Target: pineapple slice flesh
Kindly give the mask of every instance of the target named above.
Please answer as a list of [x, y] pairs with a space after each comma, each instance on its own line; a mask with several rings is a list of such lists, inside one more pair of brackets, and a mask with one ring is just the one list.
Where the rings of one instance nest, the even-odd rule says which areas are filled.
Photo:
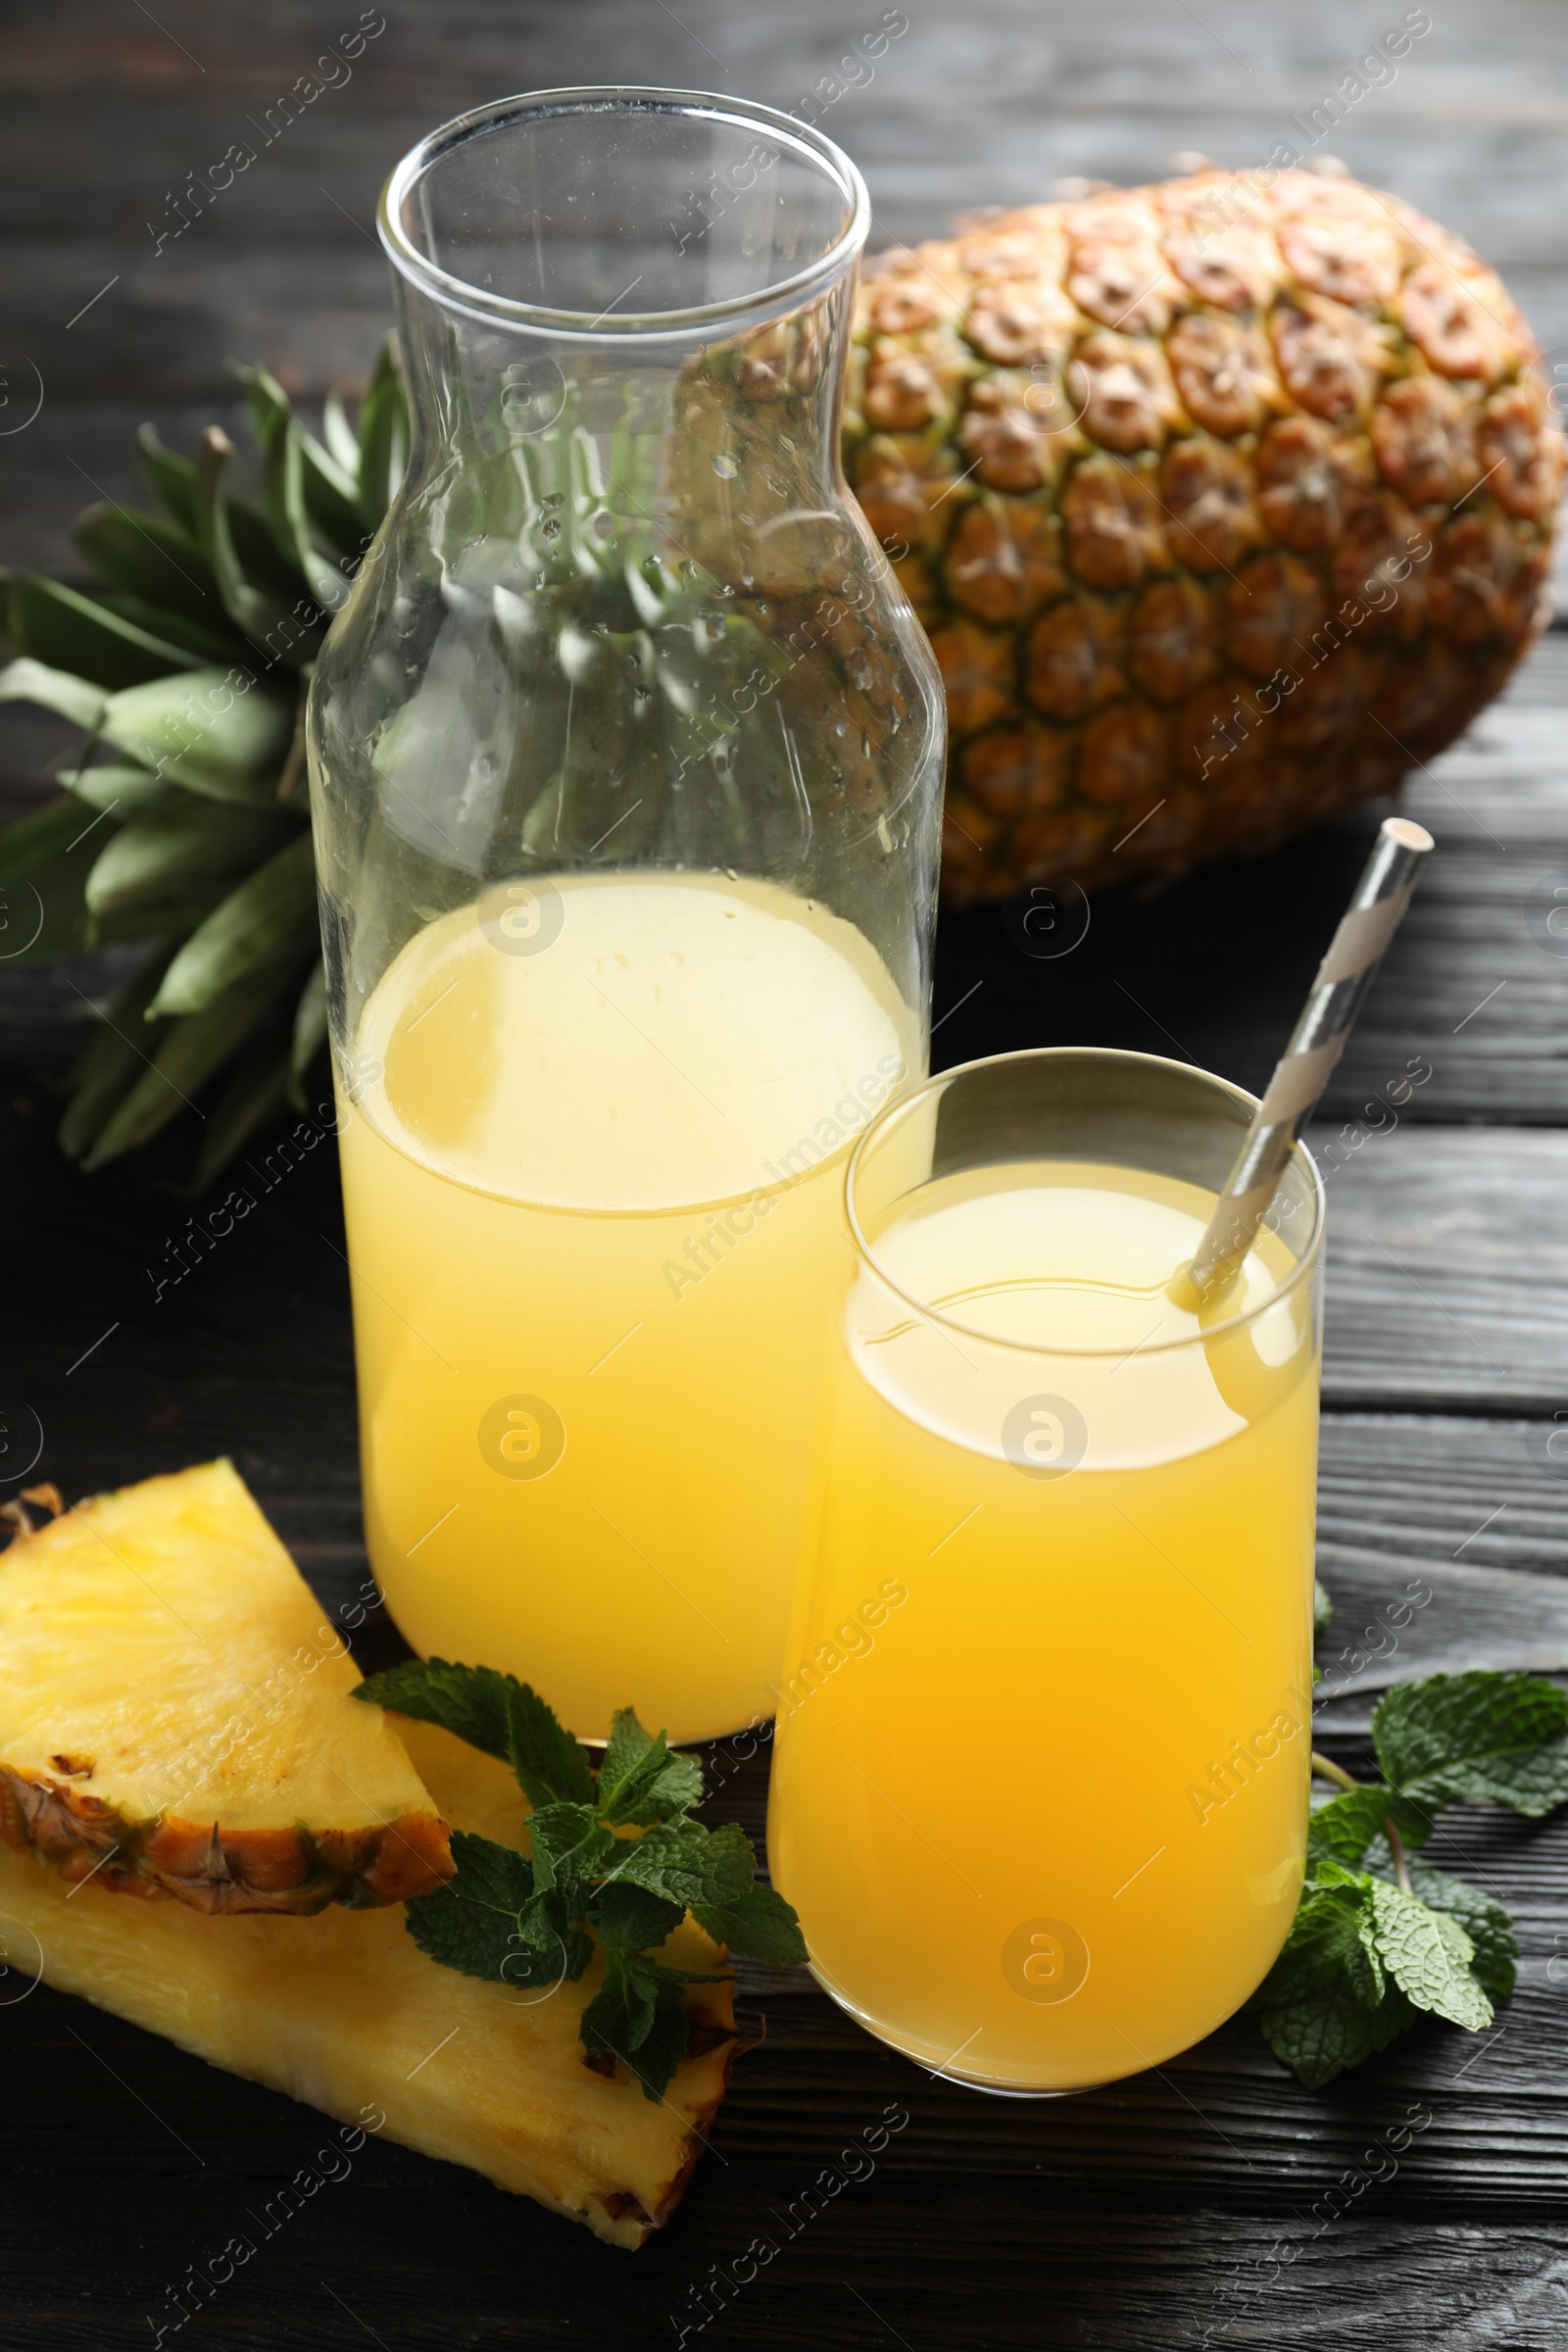
[[231, 1464], [220, 1460], [90, 1499], [12, 1544], [0, 1558], [0, 1837], [101, 1891], [171, 1896], [202, 1912], [316, 1912], [328, 1903], [380, 1904], [428, 1890], [453, 1875], [447, 1829], [383, 1714], [351, 1698], [361, 1675]]
[[[397, 1910], [332, 1911], [316, 1918], [262, 1916], [212, 1921], [180, 1903], [125, 1903], [94, 1881], [74, 1887], [24, 1855], [0, 1849], [0, 1950], [12, 1967], [159, 2033], [220, 2067], [290, 2094], [355, 2125], [379, 2108], [386, 2135], [431, 2155], [472, 2167], [498, 2184], [584, 2223], [606, 2241], [634, 2248], [673, 2211], [723, 2094], [735, 2046], [731, 1981], [688, 1986], [689, 2051], [661, 2102], [651, 2103], [619, 2065], [610, 2079], [587, 2065], [578, 2036], [581, 2008], [596, 1988], [604, 1962], [546, 1995], [474, 1981], [440, 1966], [418, 1950]], [[392, 1718], [431, 1792], [452, 1824], [517, 1845], [528, 1809], [507, 1768], [433, 1727]], [[669, 1962], [699, 1972], [719, 1965], [720, 1951], [688, 1920], [663, 1950]]]

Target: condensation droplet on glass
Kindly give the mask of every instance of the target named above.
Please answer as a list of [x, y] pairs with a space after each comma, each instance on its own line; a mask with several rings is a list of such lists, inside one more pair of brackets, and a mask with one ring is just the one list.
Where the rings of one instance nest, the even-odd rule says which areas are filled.
[[640, 704], [647, 704], [653, 700], [653, 690], [646, 685], [638, 684], [634, 689], [634, 698]]
[[547, 516], [541, 525], [542, 533], [548, 540], [554, 540], [559, 537], [562, 526], [559, 518], [552, 516]]
[[710, 459], [711, 467], [714, 473], [722, 479], [731, 480], [737, 478], [740, 469], [736, 461], [724, 453], [713, 453]]

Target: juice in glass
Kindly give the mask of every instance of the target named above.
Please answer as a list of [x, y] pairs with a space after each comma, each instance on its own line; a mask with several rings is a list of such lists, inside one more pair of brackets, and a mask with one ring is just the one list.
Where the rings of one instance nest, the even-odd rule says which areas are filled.
[[1249, 1101], [1214, 1079], [1142, 1056], [1066, 1054], [1012, 1056], [940, 1078], [884, 1114], [857, 1151], [849, 1182], [859, 1262], [842, 1324], [781, 1694], [769, 1825], [772, 1876], [797, 1908], [819, 1980], [871, 2030], [926, 2064], [1000, 2092], [1067, 2091], [1156, 2064], [1209, 2033], [1255, 1988], [1285, 1939], [1301, 1886], [1307, 1807], [1318, 1345], [1316, 1180], [1298, 1153], [1279, 1232], [1262, 1234], [1234, 1288], [1199, 1323], [1164, 1288], [1195, 1250], [1247, 1121]]
[[912, 1015], [856, 927], [776, 885], [718, 877], [623, 874], [505, 887], [418, 931], [374, 989], [360, 1024], [358, 1068], [368, 1075], [342, 1132], [370, 1558], [402, 1630], [420, 1651], [509, 1666], [530, 1679], [580, 1736], [604, 1738], [617, 1705], [691, 1740], [771, 1713], [806, 1486], [821, 1330], [832, 1321], [849, 1272], [841, 1189], [851, 1143], [921, 1051]]

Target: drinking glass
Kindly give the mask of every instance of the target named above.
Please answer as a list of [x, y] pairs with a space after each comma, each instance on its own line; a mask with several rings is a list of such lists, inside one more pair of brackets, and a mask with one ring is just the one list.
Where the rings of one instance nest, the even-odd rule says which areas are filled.
[[1162, 2061], [1214, 2029], [1256, 1987], [1285, 1940], [1302, 1883], [1308, 1800], [1322, 1194], [1300, 1148], [1240, 1280], [1199, 1321], [1165, 1288], [1196, 1247], [1255, 1105], [1241, 1090], [1192, 1067], [1141, 1054], [1063, 1049], [1007, 1055], [946, 1072], [886, 1107], [855, 1148], [846, 1182], [858, 1269], [840, 1319], [780, 1700], [768, 1828], [773, 1880], [798, 1909], [817, 1979], [864, 2026], [913, 2058], [981, 2089], [1037, 2094], [1083, 2088]]
[[322, 651], [309, 706], [309, 742], [353, 1290], [368, 1553], [401, 1628], [417, 1650], [510, 1669], [533, 1682], [581, 1737], [604, 1738], [619, 1705], [693, 1740], [770, 1713], [805, 1495], [820, 1332], [848, 1276], [840, 1199], [844, 1158], [877, 1103], [924, 1067], [943, 745], [941, 684], [918, 625], [844, 484], [837, 447], [849, 307], [869, 212], [859, 174], [821, 134], [769, 109], [682, 91], [572, 89], [503, 100], [444, 125], [403, 160], [384, 191], [379, 233], [393, 263], [414, 436], [407, 476]]

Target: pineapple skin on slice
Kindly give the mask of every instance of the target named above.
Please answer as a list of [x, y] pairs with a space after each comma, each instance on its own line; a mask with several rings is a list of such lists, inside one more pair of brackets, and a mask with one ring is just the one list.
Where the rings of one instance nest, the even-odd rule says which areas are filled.
[[[502, 2188], [527, 2195], [614, 2244], [633, 2249], [674, 2210], [721, 2100], [735, 2050], [732, 1982], [688, 1986], [689, 2051], [661, 2103], [651, 2103], [620, 2066], [610, 2080], [587, 2066], [578, 2036], [581, 2009], [596, 1987], [603, 1962], [542, 1998], [457, 1975], [420, 1952], [396, 1910], [331, 1911], [315, 1918], [253, 1917], [215, 1922], [180, 1904], [125, 1903], [94, 1882], [76, 1886], [0, 1848], [0, 1939], [13, 1966], [155, 2032], [211, 2062], [357, 2124], [378, 2106], [386, 2135], [430, 2155], [474, 2168]], [[437, 1728], [394, 1718], [424, 1780], [453, 1825], [517, 1845], [528, 1808], [508, 1769]], [[717, 1965], [720, 1950], [689, 1920], [663, 1949], [669, 1962], [700, 1972]]]
[[222, 1459], [86, 1500], [0, 1553], [0, 1838], [103, 1891], [172, 1897], [204, 1913], [315, 1912], [326, 1905], [398, 1903], [454, 1876], [447, 1829], [384, 1716], [351, 1698], [361, 1674], [231, 1464]]

